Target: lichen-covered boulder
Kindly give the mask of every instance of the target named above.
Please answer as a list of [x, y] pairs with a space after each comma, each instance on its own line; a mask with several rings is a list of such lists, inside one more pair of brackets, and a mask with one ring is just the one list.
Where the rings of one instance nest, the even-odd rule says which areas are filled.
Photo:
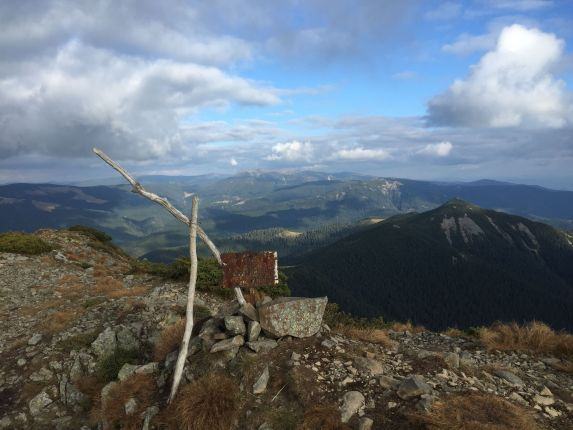
[[277, 299], [262, 305], [258, 308], [259, 316], [259, 320], [261, 327], [266, 333], [276, 337], [280, 337], [289, 335], [294, 337], [301, 338], [312, 336], [319, 331], [327, 302], [327, 297], [313, 298], [288, 297]]

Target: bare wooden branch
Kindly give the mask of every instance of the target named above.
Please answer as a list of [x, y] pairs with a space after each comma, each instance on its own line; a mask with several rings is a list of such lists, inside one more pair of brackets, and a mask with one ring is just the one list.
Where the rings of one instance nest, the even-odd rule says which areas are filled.
[[[148, 191], [124, 169], [119, 164], [113, 160], [102, 151], [96, 148], [93, 148], [93, 152], [105, 162], [118, 172], [130, 183], [133, 188], [132, 191], [141, 195], [162, 206], [177, 219], [183, 223], [189, 226], [190, 224], [189, 218], [176, 208], [166, 199]], [[221, 266], [223, 264], [221, 259], [220, 252], [201, 227], [197, 225], [197, 234], [209, 248]]]
[[190, 259], [191, 264], [190, 271], [189, 285], [186, 312], [186, 320], [185, 329], [178, 356], [175, 368], [172, 387], [168, 402], [170, 403], [175, 397], [180, 383], [184, 368], [193, 327], [193, 310], [197, 276], [197, 266], [198, 266], [196, 245], [197, 231], [198, 205], [199, 201], [198, 196], [192, 196], [192, 213], [189, 228], [189, 237]]
[[240, 287], [234, 287], [235, 294], [240, 305], [243, 306], [246, 304], [246, 300], [245, 300]]

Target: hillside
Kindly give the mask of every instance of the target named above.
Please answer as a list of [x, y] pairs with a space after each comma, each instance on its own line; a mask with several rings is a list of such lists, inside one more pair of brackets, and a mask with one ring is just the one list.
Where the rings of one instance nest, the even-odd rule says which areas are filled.
[[295, 294], [327, 295], [349, 312], [364, 316], [380, 316], [392, 320], [409, 320], [432, 328], [465, 327], [489, 324], [497, 320], [521, 321], [542, 320], [557, 328], [573, 329], [573, 237], [547, 225], [519, 217], [477, 207], [460, 200], [452, 200], [439, 208], [419, 214], [408, 214], [390, 218], [365, 231], [353, 234], [300, 259], [296, 267], [289, 269], [290, 285]]
[[[480, 206], [551, 223], [562, 228], [571, 228], [573, 224], [573, 192], [549, 190], [541, 187], [486, 181], [463, 183], [441, 183], [391, 178], [378, 178], [346, 173], [330, 174], [315, 172], [258, 172], [254, 171], [223, 178], [213, 175], [190, 177], [142, 176], [141, 182], [152, 191], [166, 197], [184, 213], [190, 210], [188, 197], [193, 191], [201, 197], [201, 224], [208, 233], [219, 240], [237, 238], [238, 250], [245, 243], [257, 247], [265, 246], [274, 229], [282, 229], [312, 235], [326, 226], [355, 224], [366, 218], [386, 218], [397, 214], [430, 210], [457, 196]], [[160, 259], [170, 258], [185, 241], [186, 230], [161, 208], [131, 193], [128, 185], [116, 185], [81, 187], [45, 184], [11, 184], [0, 186], [0, 232], [12, 230], [33, 231], [38, 228], [59, 228], [81, 223], [98, 228], [113, 236], [114, 240], [133, 255], [139, 256], [150, 253]], [[306, 252], [313, 247], [300, 246], [301, 239], [286, 242], [284, 255]], [[342, 237], [334, 233], [334, 240]], [[162, 257], [162, 248], [167, 250]]]
[[[262, 307], [274, 302], [268, 297], [255, 301], [258, 311], [252, 318], [238, 312], [237, 304], [215, 290], [206, 288], [205, 279], [200, 277], [195, 305], [196, 323], [179, 396], [170, 407], [166, 402], [184, 324], [187, 282], [160, 278], [135, 269], [133, 261], [101, 235], [85, 230], [40, 230], [22, 241], [22, 252], [32, 251], [29, 244], [41, 241], [45, 247], [34, 249], [34, 256], [0, 251], [0, 429], [94, 429], [102, 428], [168, 430], [191, 428], [201, 430], [313, 430], [318, 429], [359, 430], [446, 430], [470, 423], [476, 428], [547, 430], [569, 430], [573, 422], [572, 370], [573, 342], [571, 335], [557, 334], [540, 324], [522, 328], [506, 326], [480, 330], [478, 337], [457, 332], [436, 333], [406, 324], [385, 325], [377, 321], [356, 320], [329, 306], [324, 316], [307, 313], [304, 321], [318, 321], [317, 332], [298, 337], [276, 335], [259, 329], [263, 326]], [[305, 323], [299, 321], [289, 329], [304, 330]]]

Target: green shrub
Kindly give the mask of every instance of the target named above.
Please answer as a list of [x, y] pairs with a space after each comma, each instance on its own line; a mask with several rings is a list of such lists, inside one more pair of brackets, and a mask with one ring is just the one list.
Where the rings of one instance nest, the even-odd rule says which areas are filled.
[[137, 364], [140, 356], [139, 351], [135, 349], [129, 350], [118, 348], [110, 355], [104, 358], [97, 364], [96, 375], [99, 380], [103, 382], [109, 382], [116, 379], [119, 371], [123, 366], [125, 364]]
[[288, 277], [281, 271], [279, 271], [279, 283], [275, 285], [266, 286], [257, 288], [257, 290], [266, 294], [272, 298], [281, 297], [287, 297], [291, 295], [291, 291], [287, 283]]
[[51, 251], [53, 247], [38, 237], [32, 234], [20, 232], [9, 232], [0, 234], [0, 252], [4, 252], [31, 255], [36, 255]]
[[358, 318], [340, 310], [338, 304], [334, 303], [327, 303], [324, 315], [323, 320], [328, 326], [332, 328], [340, 325], [349, 327], [353, 327], [365, 329], [384, 329], [390, 327], [391, 323], [384, 322], [383, 317], [369, 318], [363, 318], [365, 317]]
[[73, 231], [82, 233], [92, 238], [104, 243], [109, 242], [112, 240], [111, 236], [101, 231], [91, 227], [82, 225], [75, 225], [68, 228], [69, 231]]

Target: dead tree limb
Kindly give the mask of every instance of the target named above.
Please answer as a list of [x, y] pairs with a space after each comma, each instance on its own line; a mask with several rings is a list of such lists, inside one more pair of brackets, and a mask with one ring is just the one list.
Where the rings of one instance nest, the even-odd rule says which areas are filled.
[[197, 196], [192, 196], [192, 211], [189, 230], [190, 265], [190, 273], [186, 312], [186, 320], [185, 329], [178, 356], [175, 368], [170, 396], [168, 402], [170, 403], [175, 397], [183, 372], [188, 351], [189, 342], [193, 328], [193, 310], [197, 276], [197, 265], [198, 267], [196, 246], [197, 230], [198, 206], [199, 200]]
[[[148, 191], [124, 169], [119, 164], [114, 161], [102, 151], [96, 148], [93, 148], [93, 152], [105, 162], [118, 172], [131, 184], [133, 192], [137, 193], [162, 206], [177, 219], [186, 225], [190, 225], [189, 218], [176, 208], [166, 199]], [[197, 226], [197, 234], [209, 248], [221, 266], [222, 264], [220, 253], [215, 245], [200, 226]]]

